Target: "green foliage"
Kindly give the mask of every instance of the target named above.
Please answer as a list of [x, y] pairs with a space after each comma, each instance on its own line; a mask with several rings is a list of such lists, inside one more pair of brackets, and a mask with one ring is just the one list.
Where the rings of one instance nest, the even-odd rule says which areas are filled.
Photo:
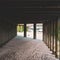
[[17, 26], [17, 32], [23, 32], [24, 30], [24, 26]]
[[[17, 26], [17, 32], [24, 32], [24, 26]], [[28, 31], [28, 27], [26, 27], [26, 31]]]
[[28, 27], [26, 27], [26, 31], [28, 31]]

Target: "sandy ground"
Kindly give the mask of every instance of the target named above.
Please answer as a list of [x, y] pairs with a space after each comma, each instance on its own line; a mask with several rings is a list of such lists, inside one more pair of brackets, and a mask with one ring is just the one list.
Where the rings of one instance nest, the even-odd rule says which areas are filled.
[[56, 59], [54, 55], [51, 54], [51, 52], [44, 43], [43, 41], [31, 39], [18, 36], [15, 37], [15, 38], [11, 40], [11, 41], [1, 48], [0, 49], [0, 60], [59, 60], [57, 59]]

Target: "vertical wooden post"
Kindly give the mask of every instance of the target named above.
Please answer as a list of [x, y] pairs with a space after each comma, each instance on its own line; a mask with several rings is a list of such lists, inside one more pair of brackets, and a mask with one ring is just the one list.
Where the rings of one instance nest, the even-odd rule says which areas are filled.
[[54, 54], [54, 20], [52, 20], [51, 23], [51, 49], [50, 49]]
[[44, 40], [46, 44], [46, 29], [45, 31], [46, 27], [45, 29], [46, 25], [44, 23]]
[[43, 42], [44, 40], [44, 22], [43, 24]]
[[47, 47], [49, 44], [49, 23], [46, 24], [48, 24], [47, 29]]
[[47, 47], [48, 45], [48, 24], [47, 26]]
[[57, 26], [58, 28], [57, 24], [57, 20], [56, 18], [55, 25], [55, 48], [56, 52], [55, 50], [55, 56], [58, 57], [57, 54], [57, 42], [58, 34], [58, 30]]
[[34, 23], [34, 39], [36, 39], [36, 23]]
[[53, 38], [52, 47], [52, 51], [54, 55], [54, 19], [53, 21], [53, 25], [52, 23], [53, 29]]
[[48, 39], [49, 37], [48, 45], [49, 49], [50, 47], [51, 40], [50, 42], [51, 38], [51, 29], [50, 31], [51, 27], [50, 20], [49, 22], [49, 26], [48, 31], [49, 29], [48, 34]]
[[24, 25], [24, 37], [26, 37], [26, 22]]
[[43, 24], [43, 40], [45, 43], [45, 21]]
[[49, 47], [49, 23], [48, 25], [48, 37], [47, 35], [48, 39], [48, 43], [47, 41]]
[[50, 22], [49, 27], [49, 39], [50, 43], [49, 41], [49, 47], [51, 51], [51, 20], [48, 22]]
[[45, 42], [47, 46], [47, 24], [45, 22]]
[[47, 45], [47, 29], [46, 24], [47, 26], [46, 22], [44, 22], [43, 27], [43, 40]]

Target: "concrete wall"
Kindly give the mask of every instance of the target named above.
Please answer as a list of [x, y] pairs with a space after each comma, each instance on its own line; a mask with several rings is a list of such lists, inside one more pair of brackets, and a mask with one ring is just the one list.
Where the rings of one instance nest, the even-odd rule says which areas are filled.
[[6, 21], [2, 21], [1, 19], [0, 24], [0, 47], [4, 45], [5, 44], [14, 37], [16, 36], [16, 25]]

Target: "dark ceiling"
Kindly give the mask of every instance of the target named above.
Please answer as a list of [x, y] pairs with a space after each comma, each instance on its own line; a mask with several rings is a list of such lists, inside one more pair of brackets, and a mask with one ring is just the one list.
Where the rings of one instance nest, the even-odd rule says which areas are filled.
[[[0, 16], [7, 17], [11, 19], [12, 18], [13, 20], [17, 20], [19, 22], [19, 21], [26, 22], [26, 21], [32, 21], [33, 22], [33, 21], [42, 21], [43, 20], [45, 21], [45, 20], [48, 20], [48, 18], [54, 17], [53, 16], [59, 16], [60, 15], [60, 1], [57, 0], [54, 0], [54, 1], [53, 0], [45, 0], [44, 2], [43, 0], [29, 0], [29, 1], [28, 0], [25, 0], [25, 1], [22, 0], [23, 1], [15, 0], [14, 2], [13, 0], [7, 1], [8, 0], [4, 1], [2, 0], [2, 1], [0, 1]], [[32, 21], [32, 20], [34, 20]]]

